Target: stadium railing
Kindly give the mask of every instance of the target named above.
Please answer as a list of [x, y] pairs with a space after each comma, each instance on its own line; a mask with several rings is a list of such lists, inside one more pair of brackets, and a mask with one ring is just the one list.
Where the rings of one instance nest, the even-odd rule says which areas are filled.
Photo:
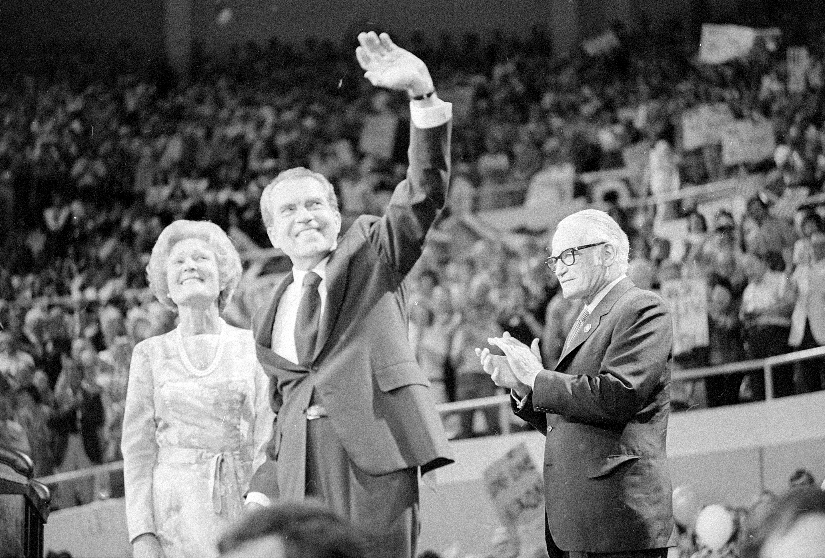
[[[715, 376], [743, 372], [761, 370], [765, 380], [765, 400], [775, 399], [772, 384], [775, 367], [819, 357], [825, 357], [825, 346], [816, 348], [804, 350], [767, 358], [709, 367], [673, 371], [672, 378], [673, 382], [684, 381], [696, 381]], [[510, 396], [505, 394], [488, 397], [440, 404], [437, 408], [442, 417], [455, 413], [476, 411], [494, 407], [499, 407], [500, 432], [502, 436], [512, 433], [512, 424], [509, 419], [510, 415]], [[122, 471], [123, 461], [117, 461], [74, 471], [63, 472], [37, 479], [42, 484], [52, 486], [65, 482]]]

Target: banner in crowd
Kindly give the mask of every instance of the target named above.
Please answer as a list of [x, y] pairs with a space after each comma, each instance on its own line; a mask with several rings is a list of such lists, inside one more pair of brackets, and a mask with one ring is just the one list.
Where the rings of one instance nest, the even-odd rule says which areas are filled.
[[709, 230], [712, 230], [714, 218], [718, 211], [723, 210], [731, 212], [736, 222], [740, 223], [745, 213], [747, 199], [751, 197], [766, 186], [767, 180], [766, 173], [753, 173], [742, 176], [712, 182], [702, 186], [689, 187], [682, 190], [698, 189], [703, 191], [701, 195], [690, 196], [695, 200], [696, 210], [705, 217]]
[[550, 207], [545, 205], [509, 207], [479, 211], [477, 216], [488, 225], [503, 231], [509, 231], [521, 229], [526, 229], [534, 231], [552, 230], [563, 218], [587, 207], [587, 201], [582, 197], [558, 203]]
[[399, 121], [398, 117], [391, 115], [385, 115], [370, 115], [365, 118], [359, 143], [359, 147], [362, 152], [368, 154], [384, 159], [390, 159], [393, 153], [396, 133]]
[[721, 64], [747, 55], [753, 47], [758, 34], [757, 30], [749, 27], [733, 25], [702, 24], [700, 47], [700, 61], [709, 64]]
[[703, 146], [717, 144], [722, 142], [722, 129], [728, 124], [734, 122], [734, 118], [728, 106], [723, 103], [703, 104], [682, 113], [682, 140], [684, 150], [689, 151]]
[[482, 478], [485, 487], [493, 502], [494, 507], [504, 526], [518, 534], [523, 555], [532, 555], [524, 551], [534, 547], [538, 549], [544, 549], [544, 532], [545, 514], [544, 485], [542, 473], [536, 466], [525, 443], [522, 442], [511, 449], [502, 457], [492, 463], [483, 471]]
[[776, 146], [773, 123], [766, 120], [759, 121], [753, 120], [738, 120], [725, 125], [722, 132], [722, 157], [724, 165], [729, 166], [747, 163], [755, 163], [773, 158]]
[[669, 304], [673, 321], [673, 355], [685, 354], [695, 348], [709, 346], [709, 336], [707, 306], [707, 284], [703, 278], [687, 278], [663, 282], [661, 286], [661, 295]]
[[787, 67], [788, 90], [793, 93], [803, 92], [807, 86], [807, 76], [811, 61], [807, 47], [802, 46], [800, 47], [788, 47], [786, 55]]
[[585, 40], [582, 44], [583, 50], [590, 56], [597, 56], [607, 54], [619, 46], [620, 42], [615, 33], [611, 30], [589, 40]]

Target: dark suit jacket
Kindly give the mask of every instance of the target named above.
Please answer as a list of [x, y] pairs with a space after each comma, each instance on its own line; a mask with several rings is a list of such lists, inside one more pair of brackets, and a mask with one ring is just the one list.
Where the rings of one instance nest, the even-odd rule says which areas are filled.
[[544, 472], [547, 521], [554, 541], [562, 550], [604, 553], [672, 546], [670, 539], [673, 529], [671, 499], [672, 491], [666, 456], [666, 438], [670, 401], [669, 387], [672, 334], [672, 322], [664, 301], [654, 293], [637, 288], [629, 279], [624, 279], [610, 290], [561, 357], [555, 369], [539, 372], [531, 395], [517, 414], [546, 435]]
[[249, 490], [287, 499], [302, 499], [305, 492], [306, 424], [305, 411], [312, 397], [326, 408], [333, 428], [351, 460], [366, 473], [377, 475], [418, 466], [425, 472], [452, 462], [451, 453], [425, 377], [408, 342], [408, 325], [401, 283], [420, 256], [425, 236], [444, 203], [449, 177], [449, 148], [451, 124], [429, 129], [412, 128], [407, 178], [398, 185], [383, 217], [361, 216], [354, 222], [328, 260], [326, 271], [328, 294], [313, 361], [309, 367], [296, 365], [271, 351], [271, 333], [280, 297], [292, 279], [291, 273], [278, 287], [269, 305], [252, 318], [258, 357], [269, 377], [273, 407], [278, 415], [267, 462], [255, 473]]

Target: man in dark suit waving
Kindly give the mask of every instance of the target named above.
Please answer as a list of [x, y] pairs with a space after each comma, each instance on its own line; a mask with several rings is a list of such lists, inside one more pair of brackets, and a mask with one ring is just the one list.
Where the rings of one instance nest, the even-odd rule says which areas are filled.
[[557, 275], [565, 298], [583, 299], [585, 307], [568, 335], [558, 364], [545, 370], [539, 355], [537, 339], [530, 348], [507, 335], [488, 341], [503, 350], [505, 357], [492, 355], [488, 349], [476, 349], [484, 368], [498, 385], [512, 389], [515, 413], [546, 435], [544, 466], [548, 551], [551, 558], [637, 558], [664, 558], [673, 541], [672, 494], [665, 449], [670, 399], [670, 369], [672, 322], [664, 301], [656, 294], [637, 288], [626, 275], [629, 252], [628, 238], [609, 214], [588, 208], [561, 220], [552, 238], [552, 252], [546, 263]]
[[411, 124], [407, 178], [397, 186], [383, 217], [361, 216], [340, 239], [341, 219], [332, 185], [321, 175], [302, 168], [282, 172], [264, 189], [260, 206], [270, 241], [293, 261], [292, 273], [277, 287], [271, 302], [255, 316], [253, 325], [259, 359], [270, 378], [271, 397], [277, 419], [267, 461], [254, 476], [247, 501], [261, 503], [275, 497], [285, 500], [320, 499], [367, 534], [371, 557], [414, 557], [418, 532], [418, 475], [452, 462], [446, 438], [423, 373], [408, 342], [404, 295], [401, 283], [420, 256], [426, 233], [444, 205], [449, 178], [451, 105], [437, 98], [428, 68], [419, 58], [394, 44], [387, 34], [361, 33], [356, 54], [368, 80], [374, 85], [409, 93]]

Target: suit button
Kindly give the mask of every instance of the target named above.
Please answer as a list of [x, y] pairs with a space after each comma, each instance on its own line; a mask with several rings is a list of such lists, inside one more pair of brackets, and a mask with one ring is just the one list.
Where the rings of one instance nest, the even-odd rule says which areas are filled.
[[547, 427], [547, 431], [549, 432], [553, 430], [553, 427], [549, 425]]

